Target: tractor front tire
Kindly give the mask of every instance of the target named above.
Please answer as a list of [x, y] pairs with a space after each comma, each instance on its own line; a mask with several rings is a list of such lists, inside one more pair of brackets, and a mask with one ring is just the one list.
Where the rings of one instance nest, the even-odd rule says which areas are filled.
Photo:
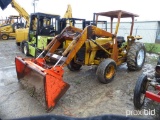
[[16, 42], [16, 45], [19, 46], [20, 46], [20, 42]]
[[116, 69], [117, 67], [115, 61], [109, 58], [108, 58], [104, 60], [99, 64], [99, 65], [96, 72], [98, 80], [103, 83], [106, 84], [112, 81], [116, 73]]
[[1, 36], [2, 40], [8, 40], [9, 38], [10, 37], [6, 34], [2, 34]]
[[26, 41], [23, 45], [23, 51], [26, 56], [29, 56], [29, 47], [27, 42]]
[[20, 44], [20, 48], [23, 54], [24, 52], [24, 42], [21, 42]]
[[75, 63], [73, 59], [67, 66], [70, 71], [76, 71], [81, 70], [79, 69], [83, 66], [82, 65]]
[[145, 94], [148, 87], [147, 81], [148, 83], [147, 76], [148, 75], [142, 74], [141, 74], [138, 79], [135, 86], [134, 91], [134, 93], [133, 102], [136, 109], [139, 109], [143, 106], [145, 98]]
[[129, 70], [133, 71], [137, 70], [141, 70], [143, 66], [145, 61], [146, 53], [145, 47], [143, 43], [136, 42], [131, 45], [129, 50], [127, 54], [127, 65]]

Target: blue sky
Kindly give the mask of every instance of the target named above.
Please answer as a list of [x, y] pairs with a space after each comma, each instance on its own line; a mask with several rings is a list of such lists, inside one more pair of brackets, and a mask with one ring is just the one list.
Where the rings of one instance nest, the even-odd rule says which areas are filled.
[[[145, 0], [147, 1], [141, 0], [117, 0], [39, 0], [38, 2], [37, 0], [36, 12], [40, 12], [56, 14], [63, 16], [67, 8], [67, 4], [71, 4], [72, 7], [73, 17], [80, 18], [85, 18], [88, 20], [92, 20], [94, 11], [95, 12], [103, 12], [115, 10], [123, 10], [134, 13], [139, 15], [140, 17], [137, 18], [138, 21], [145, 20], [160, 20], [159, 7], [159, 0]], [[33, 8], [32, 4], [33, 0], [14, 0], [18, 3], [26, 10], [29, 14], [33, 12]], [[11, 7], [11, 5], [9, 5], [4, 11], [0, 10], [0, 17], [1, 17], [5, 18], [6, 16], [13, 15], [18, 15], [18, 12]]]

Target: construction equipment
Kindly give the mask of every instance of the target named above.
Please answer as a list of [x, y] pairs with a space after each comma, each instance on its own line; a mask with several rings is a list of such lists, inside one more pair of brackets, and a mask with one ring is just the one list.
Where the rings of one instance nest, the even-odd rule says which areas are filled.
[[[27, 31], [28, 33], [28, 30], [24, 29], [20, 29], [20, 28], [15, 30], [13, 27], [15, 25], [10, 24], [10, 25], [3, 27], [1, 33], [4, 33], [1, 35], [2, 39], [8, 39], [10, 37], [16, 37], [16, 44], [19, 45], [21, 44], [19, 43], [23, 40], [21, 39], [25, 40], [22, 38], [25, 38], [25, 36], [24, 36]], [[0, 4], [2, 5], [2, 9], [4, 8], [4, 4], [6, 5], [5, 8], [10, 4], [11, 4], [14, 9], [18, 11], [16, 12], [18, 12], [20, 16], [24, 18], [26, 23], [25, 22], [25, 26], [22, 27], [22, 28], [26, 27], [25, 28], [29, 27], [29, 15], [18, 3], [14, 0], [6, 0], [8, 1], [4, 0], [0, 0]]]
[[[25, 19], [26, 23], [25, 27], [27, 27], [25, 28], [29, 27], [29, 15], [24, 8], [23, 8], [14, 0], [12, 0], [10, 3], [15, 10], [19, 13], [19, 15]], [[0, 1], [4, 1], [5, 0], [0, 0]]]
[[[10, 2], [7, 2], [11, 4], [13, 8], [15, 8], [20, 15], [21, 16], [25, 19], [26, 23], [26, 24], [25, 28], [27, 29], [22, 28], [24, 29], [17, 29], [15, 32], [16, 36], [15, 34], [16, 38], [16, 43], [17, 45], [21, 45], [22, 51], [23, 53], [24, 49], [23, 51], [24, 42], [22, 41], [26, 41], [25, 42], [31, 38], [28, 38], [29, 31], [30, 21], [29, 19], [30, 17], [28, 13], [14, 0], [10, 0]], [[71, 5], [68, 5], [68, 6], [63, 18], [58, 22], [62, 22], [61, 23], [66, 21], [67, 20], [66, 25], [67, 23], [68, 25], [68, 21], [71, 26], [72, 22], [69, 22], [71, 21], [75, 22], [74, 21], [79, 19], [75, 18], [72, 18], [72, 12]], [[58, 31], [64, 28], [65, 27], [63, 23], [63, 27], [59, 26], [62, 28], [56, 28], [59, 29]], [[4, 0], [0, 0], [1, 3], [2, 1], [2, 3], [6, 1]], [[70, 20], [68, 20], [69, 17]], [[56, 34], [58, 34], [57, 32]], [[31, 55], [33, 55], [32, 53]]]
[[[37, 56], [38, 54], [39, 53], [43, 51], [44, 49], [50, 42], [53, 38], [54, 37], [62, 31], [67, 25], [68, 23], [69, 25], [72, 24], [74, 26], [78, 24], [77, 21], [81, 21], [81, 22], [79, 27], [83, 27], [81, 28], [82, 30], [85, 26], [85, 19], [71, 18], [66, 18], [60, 19], [60, 16], [58, 15], [54, 15], [42, 13], [34, 13], [30, 15], [30, 21], [28, 39], [25, 40], [21, 42], [21, 47], [22, 51], [26, 56], [30, 55], [33, 56]], [[69, 20], [69, 24], [68, 22]]]
[[21, 29], [17, 29], [15, 32], [16, 36], [15, 35], [16, 43], [18, 46], [19, 46], [22, 41], [28, 38], [28, 34], [29, 30], [28, 28], [30, 23], [28, 22], [30, 22], [29, 18], [30, 18], [29, 14], [27, 13], [25, 9], [20, 6], [15, 0], [11, 0], [13, 1], [10, 3], [14, 9], [18, 12], [20, 16], [24, 18], [25, 22], [25, 27]]
[[[29, 37], [28, 39], [28, 34], [30, 34], [29, 31], [30, 22], [29, 18], [30, 18], [29, 14], [14, 1], [12, 1], [12, 7], [13, 7], [24, 17], [27, 22], [27, 29], [20, 29], [16, 31], [16, 44], [17, 42], [20, 46], [21, 43], [22, 52], [24, 51], [23, 48], [24, 44], [24, 40], [25, 42], [30, 39]], [[68, 5], [67, 9], [65, 13], [62, 21], [65, 21], [65, 19], [72, 18], [72, 12], [71, 5]], [[61, 27], [62, 28], [58, 28], [57, 29], [59, 32], [59, 33], [57, 31], [55, 35], [61, 33], [60, 32], [61, 29], [63, 29], [63, 27], [59, 26], [60, 22], [60, 18], [59, 21], [57, 21], [59, 27]], [[35, 56], [36, 54], [35, 55], [31, 54], [29, 55]], [[39, 43], [35, 43], [35, 45], [37, 44]], [[44, 12], [43, 15], [45, 14]], [[42, 46], [45, 47], [47, 46]], [[26, 55], [28, 55], [27, 53]]]
[[[57, 29], [59, 32], [55, 32], [57, 33], [53, 35], [56, 35], [59, 34], [62, 29], [63, 30], [67, 25], [73, 25], [77, 22], [75, 21], [82, 20], [82, 21], [85, 19], [82, 19], [72, 18], [72, 12], [71, 5], [68, 5], [68, 6], [63, 18], [58, 19], [57, 24], [58, 24], [58, 28]], [[28, 32], [30, 28], [29, 29], [27, 28], [28, 29], [18, 30], [16, 32], [16, 41], [17, 43], [21, 43], [22, 52], [24, 51], [23, 48], [24, 50], [23, 45], [24, 47], [24, 42], [27, 42], [29, 38], [28, 39], [28, 34], [31, 34], [29, 33]], [[38, 43], [34, 43], [35, 45], [36, 47]], [[30, 26], [30, 24], [28, 21], [28, 26]], [[35, 56], [36, 54], [35, 55], [31, 54], [29, 55]], [[46, 13], [43, 13], [43, 17], [45, 14]], [[47, 46], [43, 46], [43, 48], [45, 47]], [[51, 37], [50, 34], [49, 36]], [[60, 27], [59, 25], [60, 23]], [[53, 37], [55, 36], [51, 36]], [[47, 45], [46, 43], [45, 45]], [[27, 53], [26, 55], [28, 55]], [[83, 26], [83, 23], [82, 24]]]
[[1, 25], [0, 28], [0, 34], [2, 39], [4, 40], [8, 40], [10, 37], [15, 38], [16, 35], [15, 34], [16, 29], [24, 28], [24, 23], [22, 21], [21, 17], [16, 15], [12, 15], [10, 16], [6, 19], [5, 24]]
[[63, 17], [64, 18], [72, 18], [72, 9], [70, 4], [68, 4], [67, 9]]
[[[51, 40], [54, 37], [58, 34], [67, 26], [75, 26], [81, 29], [84, 29], [86, 25], [85, 19], [76, 18], [72, 18], [72, 12], [71, 5], [68, 5], [68, 6], [63, 18], [60, 18], [60, 16], [55, 20], [57, 21], [53, 23], [56, 24], [51, 26], [56, 26], [56, 32], [53, 33], [55, 34], [50, 34], [49, 31], [46, 35], [45, 33], [45, 38], [47, 38], [48, 39], [44, 39], [43, 35], [42, 35], [38, 32], [37, 33], [34, 38], [34, 42], [32, 41], [31, 43], [30, 39], [32, 38], [29, 38], [25, 37], [25, 38], [21, 43], [22, 52], [25, 53], [26, 56], [30, 55], [35, 56], [37, 56], [38, 51], [40, 52], [44, 50], [44, 49]], [[40, 20], [41, 22], [46, 22], [44, 21], [46, 20], [42, 21], [40, 19], [40, 15], [38, 19], [37, 17], [37, 26], [39, 26], [44, 23], [39, 24]], [[29, 31], [32, 29], [32, 23], [30, 23]], [[37, 31], [39, 31], [40, 27], [38, 27], [34, 30]], [[48, 15], [43, 13], [43, 17], [47, 16]], [[61, 45], [61, 48], [66, 48], [65, 46]], [[29, 33], [29, 35], [24, 35], [26, 36], [30, 36], [30, 32]], [[56, 17], [54, 16], [50, 17], [52, 18]], [[32, 13], [31, 17], [32, 19], [32, 15], [33, 15]], [[27, 33], [26, 31], [25, 34]]]
[[14, 9], [18, 12], [20, 16], [24, 18], [25, 22], [25, 26], [21, 29], [20, 28], [15, 30], [14, 32], [13, 30], [13, 34], [16, 34], [14, 35], [16, 39], [16, 44], [19, 45], [21, 45], [19, 44], [29, 36], [27, 36], [28, 34], [28, 28], [30, 23], [29, 22], [29, 14], [24, 10], [26, 9], [24, 9], [14, 0], [0, 0], [0, 4], [1, 4], [3, 9], [5, 3], [5, 6], [6, 4], [5, 9], [10, 3]]
[[[148, 77], [150, 76], [146, 74], [142, 74], [139, 76], [134, 89], [134, 97], [133, 102], [136, 109], [141, 109], [144, 104], [146, 98], [148, 98], [152, 100], [160, 103], [160, 56], [159, 59], [155, 68], [155, 73], [154, 77], [150, 78], [152, 77]], [[149, 87], [155, 88], [153, 89], [156, 91], [151, 90], [151, 88], [149, 90]]]
[[[86, 25], [86, 23], [85, 19], [75, 18], [69, 18], [72, 17], [72, 12], [71, 7], [69, 4], [66, 12], [64, 16], [64, 18], [59, 19], [61, 18], [56, 19], [57, 23], [54, 23], [58, 25], [57, 28], [57, 32], [54, 33], [56, 34], [50, 34], [49, 31], [46, 35], [45, 33], [45, 38], [48, 38], [46, 39], [45, 40], [43, 36], [42, 38], [42, 35], [38, 32], [37, 33], [34, 38], [34, 42], [32, 41], [31, 43], [30, 39], [32, 38], [27, 38], [23, 41], [21, 43], [21, 47], [23, 54], [24, 52], [26, 56], [30, 55], [33, 56], [37, 56], [38, 52], [40, 53], [44, 49], [54, 36], [58, 34], [67, 26], [74, 26], [81, 29], [84, 29]], [[38, 25], [36, 26], [39, 26], [44, 23], [38, 24], [41, 22], [39, 21], [44, 22], [45, 22], [45, 20], [43, 21], [40, 20], [40, 15], [38, 19], [37, 17], [37, 23]], [[32, 29], [32, 24], [30, 21], [29, 30], [30, 31]], [[61, 48], [65, 49], [66, 47], [64, 43], [62, 46], [61, 44]], [[104, 24], [108, 23], [106, 21], [104, 22], [98, 21], [98, 23], [102, 23]], [[35, 31], [39, 31], [40, 27], [37, 27], [35, 30]], [[26, 36], [30, 36], [30, 32], [29, 33], [29, 35], [24, 35]], [[43, 18], [45, 16], [44, 12], [43, 14]], [[32, 15], [33, 15], [32, 13], [31, 17], [32, 19]], [[104, 29], [106, 27], [105, 25]], [[67, 41], [66, 44], [68, 44]]]
[[[19, 45], [21, 44], [22, 51], [23, 53], [23, 48], [24, 42], [22, 41], [26, 41], [30, 38], [28, 38], [30, 22], [29, 18], [30, 18], [29, 14], [14, 1], [12, 1], [12, 7], [13, 7], [24, 17], [27, 22], [27, 27], [26, 25], [27, 29], [20, 29], [16, 31], [16, 43], [19, 43]], [[65, 19], [72, 18], [72, 12], [71, 5], [68, 5], [67, 9], [65, 13], [62, 21], [65, 21]], [[60, 18], [58, 22], [57, 22], [59, 26], [60, 22]], [[59, 29], [58, 31], [60, 31], [60, 29], [64, 29], [62, 28], [56, 28]], [[56, 32], [55, 36], [56, 34], [60, 34]], [[44, 12], [43, 15], [45, 14]], [[59, 27], [61, 27], [60, 25]]]
[[32, 13], [30, 16], [30, 21], [28, 39], [24, 40], [21, 44], [22, 51], [25, 55], [29, 56], [28, 55], [36, 56], [38, 50], [43, 50], [47, 45], [53, 38], [53, 36], [58, 35], [56, 34], [60, 33], [60, 25], [59, 20], [60, 22], [60, 16], [58, 15], [54, 15], [42, 13]]
[[[107, 16], [111, 18], [111, 29], [113, 22], [113, 18], [117, 18], [117, 25], [114, 33], [110, 32], [101, 29], [95, 26], [90, 25], [84, 28], [84, 30], [77, 28], [73, 26], [68, 26], [64, 29], [62, 31], [59, 35], [55, 36], [51, 42], [47, 46], [43, 52], [35, 59], [27, 58], [16, 57], [15, 61], [17, 76], [19, 81], [24, 87], [24, 88], [28, 90], [30, 94], [36, 98], [47, 110], [51, 110], [56, 104], [62, 95], [66, 92], [69, 87], [68, 83], [64, 82], [63, 77], [63, 67], [67, 65], [70, 70], [74, 71], [80, 69], [82, 65], [98, 65], [97, 71], [96, 73], [99, 81], [103, 83], [107, 83], [111, 82], [115, 75], [117, 65], [127, 62], [128, 69], [133, 70], [137, 70], [141, 69], [144, 63], [145, 59], [145, 48], [143, 43], [135, 42], [136, 39], [141, 39], [141, 37], [132, 36], [132, 32], [134, 23], [134, 17], [138, 17], [138, 15], [127, 12], [120, 10], [116, 11], [97, 13], [95, 15], [96, 19], [95, 20], [95, 24], [98, 20], [98, 16], [102, 15]], [[127, 45], [121, 45], [119, 48], [117, 43], [122, 41], [117, 41], [117, 37], [116, 39], [121, 18], [127, 18], [132, 17], [132, 22], [131, 26], [130, 35], [128, 36]], [[46, 50], [47, 52], [46, 56], [41, 58], [40, 57]], [[67, 47], [64, 49], [60, 47], [63, 43]], [[52, 62], [52, 65], [47, 64], [48, 62]]]

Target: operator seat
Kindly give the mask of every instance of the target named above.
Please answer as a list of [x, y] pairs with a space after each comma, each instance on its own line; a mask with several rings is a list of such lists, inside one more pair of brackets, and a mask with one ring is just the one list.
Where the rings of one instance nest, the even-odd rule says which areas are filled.
[[40, 31], [40, 34], [45, 36], [50, 35], [50, 26], [45, 26], [47, 27], [43, 27]]
[[119, 49], [125, 41], [123, 36], [117, 36], [117, 42]]

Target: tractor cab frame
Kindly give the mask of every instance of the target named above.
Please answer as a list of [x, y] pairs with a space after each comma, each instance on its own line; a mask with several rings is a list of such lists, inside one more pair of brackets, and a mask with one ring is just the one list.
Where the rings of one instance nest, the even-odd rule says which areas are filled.
[[30, 22], [29, 31], [28, 40], [23, 41], [21, 47], [22, 45], [22, 52], [26, 53], [25, 54], [25, 55], [29, 55], [36, 56], [36, 55], [38, 51], [42, 51], [53, 38], [53, 36], [58, 35], [56, 34], [60, 33], [60, 17], [59, 15], [55, 15], [42, 13], [32, 13], [30, 16]]

